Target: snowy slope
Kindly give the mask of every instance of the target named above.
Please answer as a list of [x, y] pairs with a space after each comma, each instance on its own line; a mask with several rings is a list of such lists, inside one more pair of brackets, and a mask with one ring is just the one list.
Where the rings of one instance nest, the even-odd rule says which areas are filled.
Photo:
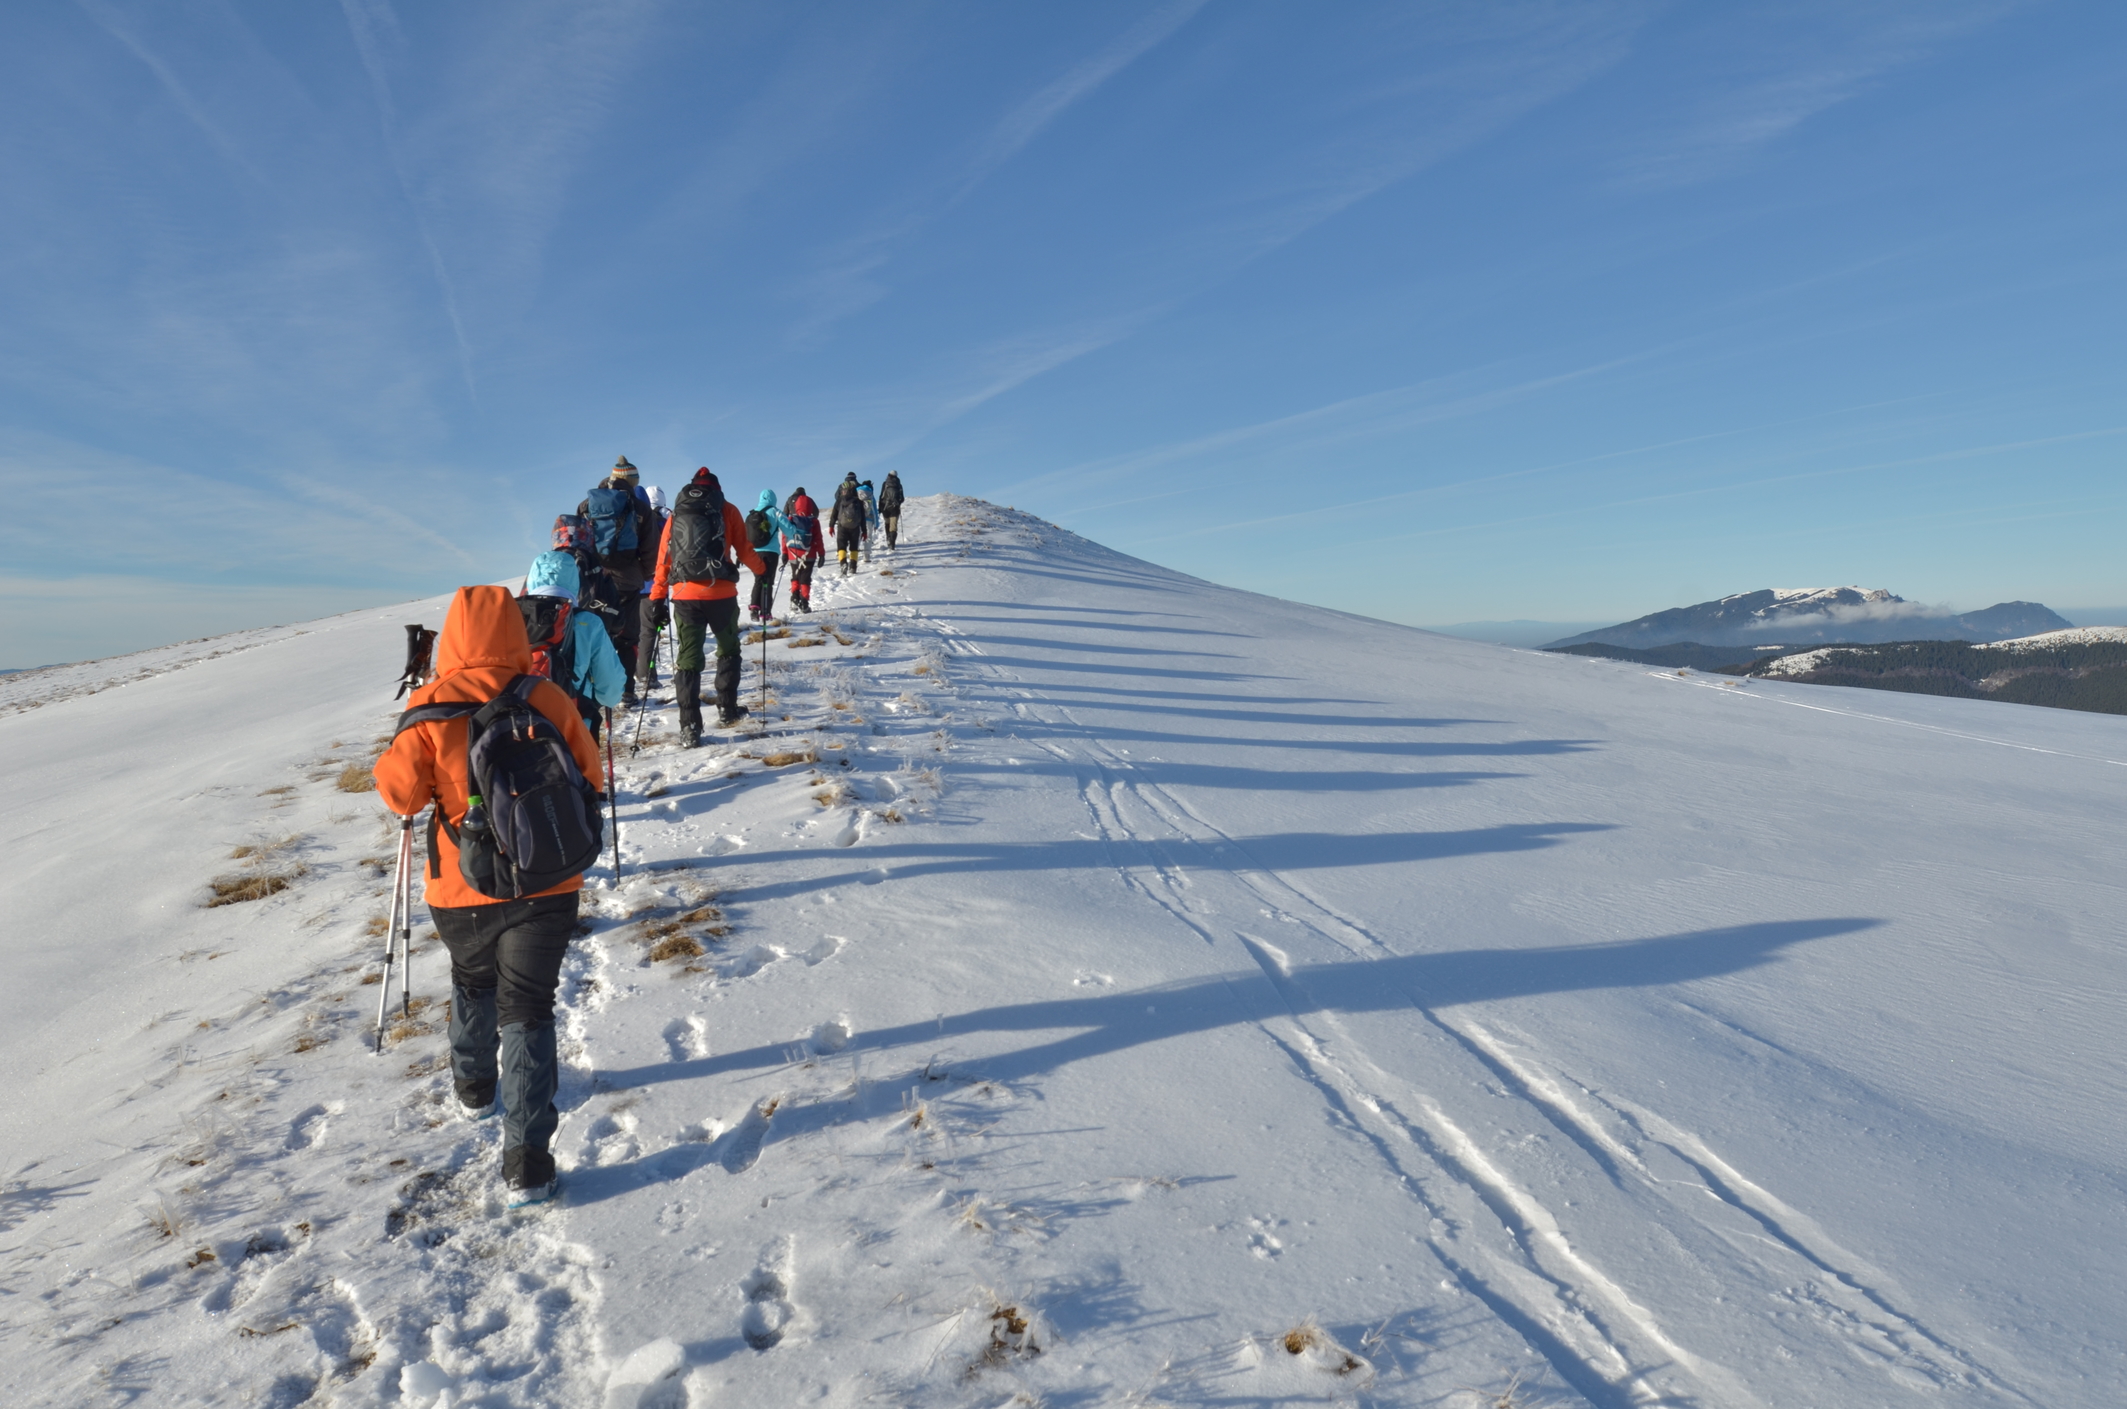
[[[381, 1059], [366, 1050], [391, 831], [334, 778], [389, 726], [403, 620], [438, 621], [440, 603], [335, 618], [239, 652], [0, 718], [8, 761], [7, 1150], [0, 1390], [9, 1404], [1488, 1404], [1519, 1377], [1522, 1402], [1747, 1406], [2125, 1403], [2120, 890], [2116, 860], [2127, 719], [1697, 675], [1468, 643], [1195, 582], [990, 505], [943, 497], [914, 501], [894, 571], [824, 582], [825, 612], [769, 643], [769, 735], [674, 751], [668, 712], [623, 774], [624, 881], [597, 870], [566, 982], [562, 1206], [511, 1216], [492, 1197], [493, 1128], [456, 1122], [438, 1066], [442, 951], [416, 945], [418, 1012]], [[204, 909], [207, 880], [252, 866], [231, 848], [293, 839], [258, 869], [302, 873], [264, 901]]]

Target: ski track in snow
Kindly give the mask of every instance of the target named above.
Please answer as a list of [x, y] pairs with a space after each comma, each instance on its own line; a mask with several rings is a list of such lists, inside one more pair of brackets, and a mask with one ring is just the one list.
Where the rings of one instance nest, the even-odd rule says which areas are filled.
[[[185, 795], [275, 813], [250, 829], [290, 888], [249, 906], [185, 912], [144, 984], [158, 1011], [129, 1049], [76, 1095], [65, 1054], [38, 1077], [85, 1115], [77, 1137], [21, 1144], [0, 1211], [8, 1402], [697, 1406], [713, 1403], [1071, 1404], [1490, 1403], [1514, 1381], [1541, 1404], [1738, 1406], [2068, 1403], [2006, 1333], [1829, 1232], [1787, 1170], [1762, 1171], [1657, 1079], [1620, 1088], [1504, 985], [1466, 993], [1467, 931], [1426, 930], [1427, 916], [1498, 885], [1449, 880], [1385, 896], [1306, 856], [1315, 833], [1236, 829], [1231, 779], [1171, 754], [1222, 720], [1246, 748], [1322, 747], [1391, 804], [1473, 787], [1593, 746], [1461, 720], [1286, 714], [1254, 702], [1306, 681], [1213, 646], [1169, 649], [1157, 593], [1100, 594], [1102, 574], [1150, 571], [1013, 511], [945, 496], [911, 502], [903, 551], [854, 578], [820, 574], [817, 615], [748, 648], [747, 698], [774, 697], [751, 727], [678, 752], [668, 703], [619, 728], [622, 879], [593, 871], [560, 991], [562, 1200], [512, 1213], [494, 1184], [499, 1124], [459, 1118], [443, 1064], [441, 946], [416, 938], [418, 1012], [394, 1014], [385, 1055], [366, 1051], [392, 832], [330, 781], [390, 711], [350, 705], [278, 756]], [[283, 649], [321, 627], [385, 641], [436, 602], [10, 678], [0, 708], [53, 720], [103, 691]], [[1564, 770], [1538, 815], [1471, 809], [1402, 858], [1536, 855], [1601, 831]], [[1803, 1061], [1682, 998], [1675, 1029], [1780, 1073]], [[2088, 760], [2074, 748], [1970, 735], [1937, 721], [1856, 715], [1949, 739]], [[1471, 772], [1415, 774], [1380, 742], [1407, 735], [1412, 758], [1474, 758]], [[1119, 642], [1072, 632], [1083, 598], [1101, 602]], [[1227, 1074], [1245, 1109], [1185, 1123]], [[1168, 705], [1141, 671], [1159, 662], [1201, 700]], [[1224, 590], [1166, 580], [1203, 620]], [[1017, 789], [1050, 810], [992, 816]], [[1251, 1156], [1248, 1120], [1288, 1131]], [[231, 956], [234, 987], [192, 980]]]

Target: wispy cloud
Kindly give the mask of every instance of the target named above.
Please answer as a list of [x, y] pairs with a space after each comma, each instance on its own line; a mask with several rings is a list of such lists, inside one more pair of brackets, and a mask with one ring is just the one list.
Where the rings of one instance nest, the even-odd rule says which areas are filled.
[[871, 227], [832, 246], [799, 292], [807, 310], [785, 335], [787, 345], [811, 345], [833, 326], [873, 305], [889, 291], [882, 274], [901, 247], [965, 200], [1066, 113], [1169, 39], [1202, 9], [1207, 0], [1167, 0], [1108, 45], [1030, 95], [1002, 117], [957, 169], [900, 201], [896, 210], [875, 221]]
[[173, 66], [147, 44], [137, 29], [119, 9], [105, 0], [74, 0], [78, 7], [101, 29], [133, 54], [153, 75], [182, 116], [199, 130], [228, 162], [256, 182], [266, 185], [266, 177], [225, 129], [212, 118], [200, 100], [181, 79]]
[[1821, 114], [1863, 94], [1893, 74], [1932, 57], [1945, 46], [2020, 9], [2026, 0], [1889, 0], [1859, 5], [1835, 1], [1760, 13], [1720, 34], [1728, 45], [1748, 45], [1747, 51], [1732, 58], [1709, 57], [1702, 72], [1706, 91], [1679, 111], [1670, 130], [1643, 142], [1617, 161], [1616, 169], [1627, 185], [1676, 186], [1717, 176]]

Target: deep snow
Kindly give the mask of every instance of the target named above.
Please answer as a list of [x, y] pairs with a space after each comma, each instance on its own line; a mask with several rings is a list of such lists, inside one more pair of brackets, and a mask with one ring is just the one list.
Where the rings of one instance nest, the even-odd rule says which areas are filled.
[[[771, 643], [769, 735], [673, 750], [669, 711], [622, 775], [625, 880], [594, 871], [566, 984], [562, 1205], [510, 1215], [493, 1195], [494, 1128], [455, 1120], [439, 1065], [444, 956], [416, 935], [416, 1013], [381, 1059], [367, 1049], [393, 834], [374, 797], [334, 786], [390, 726], [404, 621], [440, 622], [440, 600], [13, 679], [5, 688], [7, 1093], [0, 1390], [8, 1404], [971, 1405], [1488, 1404], [1518, 1378], [1522, 1402], [1738, 1406], [2124, 1404], [2120, 827], [2127, 719], [1716, 677], [1481, 645], [1212, 586], [1115, 554], [1008, 509], [943, 496], [912, 502], [893, 571], [822, 580], [825, 611]], [[212, 877], [285, 876], [266, 900], [203, 909]], [[652, 961], [653, 942], [693, 937], [706, 952]]]

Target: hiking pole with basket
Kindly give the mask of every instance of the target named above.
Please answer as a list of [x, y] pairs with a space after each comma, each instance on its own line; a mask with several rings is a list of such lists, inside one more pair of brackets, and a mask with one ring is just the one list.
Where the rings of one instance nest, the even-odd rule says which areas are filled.
[[[646, 689], [638, 700], [631, 737], [630, 756], [635, 756], [640, 751], [642, 730], [649, 704], [649, 693]], [[653, 622], [650, 653], [653, 673], [658, 669], [660, 642], [663, 632], [663, 622]]]
[[386, 937], [387, 941], [375, 1034], [375, 1053], [382, 1055], [384, 1027], [393, 972], [395, 955], [403, 952], [405, 967], [400, 979], [406, 1014], [411, 1016], [410, 997], [407, 980], [410, 973], [410, 894], [414, 816], [404, 816], [402, 822]]
[[614, 879], [616, 886], [620, 882], [621, 876], [620, 840], [617, 819], [617, 796], [613, 744], [613, 715], [611, 707], [605, 707], [605, 749], [608, 786], [607, 793], [610, 821], [613, 833]]

